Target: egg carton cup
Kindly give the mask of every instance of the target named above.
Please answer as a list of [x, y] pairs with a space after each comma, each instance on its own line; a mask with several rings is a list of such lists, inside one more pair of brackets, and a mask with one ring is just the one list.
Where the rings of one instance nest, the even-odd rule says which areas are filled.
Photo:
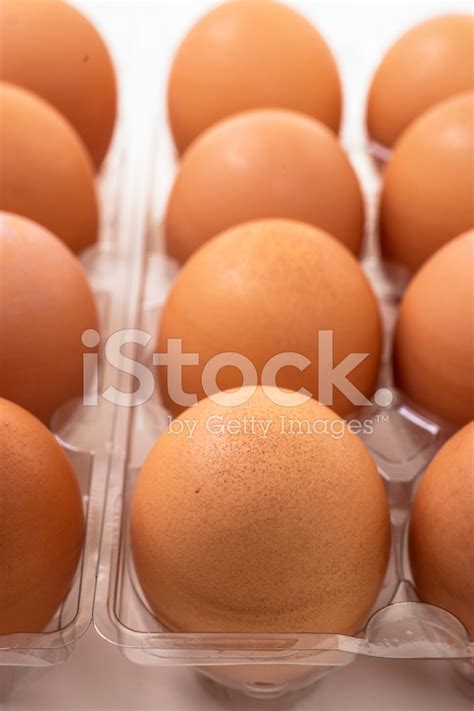
[[[400, 297], [407, 282], [407, 275], [393, 266], [384, 264], [378, 255], [375, 216], [380, 177], [358, 126], [358, 132], [344, 137], [344, 145], [361, 179], [367, 206], [367, 230], [361, 262], [377, 294], [385, 332], [385, 347], [378, 386], [395, 395], [387, 406], [384, 399], [356, 414], [359, 419], [370, 418], [375, 430], [363, 438], [376, 462], [385, 485], [390, 506], [392, 527], [392, 550], [384, 582], [366, 625], [358, 635], [296, 633], [288, 630], [278, 634], [179, 633], [166, 630], [154, 616], [144, 596], [134, 569], [129, 540], [129, 512], [132, 493], [142, 462], [168, 423], [168, 414], [162, 406], [157, 393], [150, 400], [134, 408], [116, 407], [94, 615], [95, 630], [106, 640], [119, 648], [131, 662], [149, 666], [181, 666], [193, 668], [223, 686], [259, 699], [270, 699], [309, 687], [330, 671], [347, 666], [359, 655], [398, 659], [439, 659], [455, 665], [469, 689], [474, 681], [474, 645], [461, 621], [445, 610], [420, 602], [417, 596], [408, 561], [407, 534], [411, 502], [421, 473], [454, 429], [410, 402], [392, 386], [390, 342]], [[176, 13], [168, 1], [146, 6], [140, 27], [140, 54], [135, 71], [143, 77], [152, 65], [158, 78], [152, 91], [149, 85], [142, 87], [141, 102], [147, 101], [147, 113], [141, 125], [140, 138], [130, 149], [134, 173], [140, 178], [135, 195], [135, 224], [143, 229], [134, 233], [128, 266], [130, 305], [126, 327], [143, 330], [151, 336], [148, 346], [131, 348], [129, 356], [150, 367], [162, 307], [179, 267], [166, 256], [163, 244], [163, 211], [177, 165], [166, 119], [166, 78], [174, 43], [207, 7], [205, 3], [182, 3], [190, 12]], [[334, 12], [330, 5], [305, 3], [303, 9], [318, 24], [318, 15]], [[357, 46], [343, 48], [347, 65], [357, 69]]]
[[[7, 697], [18, 684], [68, 659], [76, 644], [92, 622], [97, 570], [106, 491], [114, 448], [117, 444], [115, 406], [100, 398], [96, 406], [84, 406], [82, 398], [66, 403], [55, 412], [49, 425], [70, 460], [79, 483], [84, 507], [84, 545], [80, 561], [69, 593], [44, 631], [0, 636], [0, 699]], [[122, 328], [138, 299], [133, 293], [131, 260], [134, 250], [133, 234], [142, 232], [143, 207], [140, 202], [140, 192], [147, 181], [146, 172], [137, 177], [130, 155], [138, 156], [135, 144], [141, 136], [136, 126], [136, 116], [142, 118], [136, 102], [133, 78], [135, 69], [133, 49], [118, 67], [121, 80], [121, 98], [120, 115], [111, 150], [97, 180], [97, 186], [101, 211], [101, 226], [98, 243], [81, 254], [80, 258], [94, 294], [99, 314], [100, 331], [83, 335], [87, 345], [102, 345], [108, 335]], [[98, 384], [100, 389], [114, 384], [119, 387], [120, 374], [104, 358], [98, 358]], [[130, 19], [124, 9], [114, 15], [111, 30], [117, 45], [123, 45], [130, 30]], [[136, 113], [126, 108], [130, 103], [137, 106]]]

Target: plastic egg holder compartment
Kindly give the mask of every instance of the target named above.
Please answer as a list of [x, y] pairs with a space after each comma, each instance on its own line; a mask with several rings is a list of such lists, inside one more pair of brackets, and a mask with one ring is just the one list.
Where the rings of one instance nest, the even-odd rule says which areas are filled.
[[[403, 289], [403, 278], [387, 279], [389, 272], [377, 257], [374, 212], [376, 195], [365, 185], [369, 210], [367, 237], [363, 263], [378, 296], [385, 329], [386, 345], [378, 387], [393, 390], [394, 400], [387, 406], [374, 404], [356, 415], [361, 419], [371, 418], [375, 432], [364, 437], [385, 482], [391, 510], [392, 528], [392, 552], [383, 586], [364, 629], [355, 637], [333, 634], [302, 634], [289, 631], [279, 634], [176, 633], [167, 631], [153, 615], [144, 596], [134, 570], [129, 541], [129, 505], [138, 473], [146, 455], [167, 424], [167, 413], [160, 404], [158, 395], [134, 409], [118, 408], [116, 438], [129, 444], [124, 456], [113, 462], [109, 483], [95, 611], [95, 628], [104, 638], [120, 647], [127, 658], [138, 664], [193, 667], [225, 686], [258, 698], [271, 698], [309, 686], [333, 669], [347, 665], [359, 654], [387, 658], [456, 660], [456, 666], [472, 682], [474, 647], [463, 624], [448, 612], [419, 601], [412, 583], [407, 548], [407, 535], [410, 506], [417, 480], [437, 451], [454, 430], [408, 402], [392, 388], [390, 350], [390, 341], [397, 310], [397, 300]], [[136, 322], [126, 324], [152, 334], [147, 351], [134, 354], [150, 366], [161, 309], [178, 267], [164, 255], [161, 221], [163, 208], [175, 168], [175, 161], [158, 103], [155, 111], [156, 141], [149, 135], [150, 145], [156, 147], [152, 186], [142, 244], [138, 245], [135, 256], [141, 266], [140, 280], [142, 287]], [[371, 157], [365, 153], [366, 171], [371, 169]]]

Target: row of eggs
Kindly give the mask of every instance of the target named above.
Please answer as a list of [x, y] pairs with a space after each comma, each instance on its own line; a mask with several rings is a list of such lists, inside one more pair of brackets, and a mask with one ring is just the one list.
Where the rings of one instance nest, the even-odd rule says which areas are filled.
[[[318, 398], [318, 331], [332, 330], [334, 363], [339, 363], [351, 354], [368, 354], [346, 378], [368, 399], [374, 392], [380, 368], [382, 345], [382, 329], [375, 295], [358, 262], [339, 242], [326, 233], [301, 222], [282, 220], [264, 220], [247, 223], [226, 231], [197, 251], [181, 270], [164, 305], [156, 345], [157, 353], [167, 353], [170, 339], [181, 339], [182, 352], [199, 354], [199, 363], [183, 369], [183, 391], [204, 398], [203, 375], [206, 363], [219, 354], [239, 353], [254, 365], [260, 378], [267, 363], [280, 353], [296, 353], [307, 359], [304, 369], [283, 366], [277, 375], [277, 385], [297, 392], [302, 387]], [[35, 223], [16, 215], [0, 213], [2, 288], [1, 320], [2, 346], [1, 394], [48, 422], [56, 408], [68, 399], [83, 394], [83, 332], [99, 328], [96, 306], [84, 272], [74, 255], [54, 236]], [[472, 368], [474, 349], [472, 333], [474, 230], [452, 240], [431, 257], [410, 282], [400, 306], [394, 342], [394, 374], [396, 384], [421, 408], [453, 423], [464, 424], [473, 418], [473, 391]], [[171, 391], [167, 363], [156, 367], [163, 402], [170, 411], [178, 415], [184, 408]], [[219, 390], [240, 387], [241, 371], [229, 366], [219, 371]], [[354, 409], [353, 402], [338, 388], [330, 405], [342, 416]]]
[[[202, 132], [224, 118], [246, 110], [265, 107], [283, 108], [312, 116], [336, 133], [341, 129], [342, 91], [338, 69], [330, 48], [314, 26], [298, 13], [280, 3], [254, 0], [250, 2], [227, 2], [217, 7], [196, 23], [180, 45], [173, 62], [168, 84], [168, 102], [170, 123], [177, 148], [180, 153]], [[0, 79], [28, 89], [55, 106], [74, 127], [91, 155], [95, 169], [99, 168], [108, 150], [116, 118], [117, 92], [113, 66], [106, 46], [91, 24], [74, 8], [62, 0], [43, 0], [41, 4], [22, 0], [3, 0], [0, 17], [2, 39]], [[409, 30], [387, 52], [373, 78], [367, 102], [367, 128], [370, 139], [389, 149], [414, 119], [440, 101], [473, 88], [472, 65], [472, 18], [468, 15], [452, 14], [431, 19]]]
[[[280, 3], [254, 0], [224, 3], [210, 12], [194, 26], [177, 50], [168, 80], [168, 106], [170, 123], [178, 151], [184, 152], [167, 206], [165, 223], [168, 252], [182, 263], [204, 242], [230, 227], [255, 218], [278, 217], [305, 221], [330, 233], [357, 255], [361, 249], [365, 209], [357, 178], [337, 139], [343, 97], [337, 67], [326, 42], [306, 19]], [[93, 170], [99, 168], [111, 140], [116, 111], [116, 85], [113, 67], [104, 43], [86, 19], [62, 0], [45, 0], [39, 4], [21, 0], [5, 0], [1, 9], [0, 97], [2, 117], [1, 148], [3, 164], [0, 209], [29, 217], [52, 231], [77, 253], [96, 241], [99, 221]], [[425, 22], [404, 35], [386, 55], [375, 74], [368, 97], [367, 126], [370, 138], [393, 149], [381, 192], [379, 221], [382, 255], [413, 272], [446, 241], [472, 227], [473, 77], [472, 43], [473, 19], [467, 15], [448, 15]]]
[[[358, 633], [366, 620], [384, 579], [390, 548], [390, 517], [382, 481], [364, 443], [347, 429], [337, 429], [342, 436], [334, 437], [330, 430], [312, 437], [280, 435], [280, 419], [288, 416], [288, 408], [276, 407], [259, 387], [247, 403], [230, 408], [217, 407], [210, 399], [201, 400], [192, 415], [200, 423], [217, 414], [222, 418], [263, 418], [270, 425], [264, 438], [247, 435], [216, 437], [203, 426], [192, 440], [186, 435], [163, 434], [149, 455], [138, 478], [131, 509], [131, 538], [134, 561], [140, 582], [153, 612], [166, 628], [177, 631], [302, 632]], [[55, 438], [39, 420], [18, 405], [0, 398], [2, 534], [0, 608], [0, 634], [42, 631], [69, 590], [81, 555], [84, 529], [81, 494], [72, 468]], [[474, 630], [472, 599], [474, 592], [472, 533], [472, 456], [474, 425], [471, 421], [446, 443], [424, 473], [412, 506], [409, 541], [411, 570], [421, 599], [456, 614], [472, 637]], [[333, 424], [342, 423], [335, 413], [313, 399], [291, 409], [290, 417]]]
[[[314, 335], [321, 327], [335, 331], [335, 359], [356, 351], [370, 355], [354, 373], [354, 383], [367, 397], [373, 393], [380, 365], [381, 329], [375, 297], [356, 259], [362, 240], [364, 209], [358, 181], [333, 132], [339, 130], [341, 94], [336, 65], [323, 39], [307, 21], [281, 4], [255, 1], [226, 3], [208, 14], [184, 40], [173, 63], [168, 92], [170, 122], [178, 150], [184, 153], [169, 200], [165, 222], [168, 252], [184, 265], [166, 303], [157, 344], [159, 351], [169, 338], [182, 338], [184, 349], [199, 352], [203, 364], [217, 352], [242, 352], [258, 367], [279, 350], [306, 354], [317, 369]], [[132, 540], [136, 566], [145, 594], [158, 617], [171, 629], [358, 631], [376, 596], [386, 567], [390, 536], [387, 504], [374, 466], [362, 443], [347, 431], [341, 441], [320, 436], [304, 441], [211, 440], [162, 437], [143, 468], [132, 507]], [[2, 261], [2, 366], [0, 394], [48, 422], [58, 404], [82, 391], [82, 332], [98, 325], [93, 298], [76, 258], [48, 229], [77, 253], [96, 240], [98, 219], [93, 170], [103, 161], [115, 119], [115, 80], [108, 53], [92, 27], [65, 2], [47, 0], [40, 15], [36, 3], [8, 0], [1, 7], [8, 40], [2, 47], [2, 184], [0, 190]], [[471, 17], [437, 18], [410, 33], [391, 50], [377, 72], [369, 97], [368, 126], [373, 139], [390, 146], [406, 126], [385, 173], [380, 219], [383, 252], [413, 271], [423, 264], [404, 295], [395, 342], [396, 382], [421, 406], [460, 425], [472, 419], [472, 232], [460, 235], [472, 226], [472, 78], [462, 76]], [[5, 399], [1, 419], [7, 477], [2, 481], [8, 513], [3, 524], [9, 540], [1, 567], [8, 575], [0, 633], [42, 629], [67, 590], [80, 553], [82, 518], [73, 474], [48, 431], [25, 411]], [[433, 461], [412, 516], [412, 561], [421, 596], [456, 613], [472, 631], [473, 623], [464, 597], [473, 587], [464, 557], [452, 558], [452, 550], [462, 551], [470, 532], [465, 503], [470, 501], [472, 426], [465, 427]], [[387, 86], [398, 77], [392, 66], [398, 52], [416, 52], [416, 36], [435, 36], [444, 65], [456, 67], [435, 91], [402, 91], [418, 100], [404, 115]], [[199, 390], [201, 371], [188, 369], [186, 388], [202, 396], [194, 416], [204, 418], [216, 408]], [[316, 397], [314, 371], [295, 381], [295, 372], [282, 371], [279, 386], [297, 390], [303, 383]], [[312, 400], [292, 415], [332, 420], [336, 415]], [[244, 414], [278, 416], [258, 389]], [[164, 368], [158, 370], [163, 400], [176, 415], [182, 409], [170, 400]], [[22, 524], [17, 503], [27, 513], [34, 504], [35, 536], [31, 534], [31, 517]], [[338, 393], [333, 408], [344, 416], [352, 406]], [[38, 52], [42, 28], [48, 27], [47, 53]], [[439, 539], [448, 522], [455, 521], [450, 538]], [[205, 560], [206, 578], [198, 574], [195, 560]], [[238, 386], [226, 370], [222, 387]], [[444, 98], [443, 102], [409, 125], [418, 114]], [[54, 60], [67, 76], [47, 69]], [[37, 500], [37, 485], [43, 486], [45, 499]], [[304, 545], [282, 549], [296, 539]], [[441, 569], [442, 587], [432, 571]], [[58, 521], [49, 515], [53, 500]], [[13, 566], [12, 552], [22, 552]]]

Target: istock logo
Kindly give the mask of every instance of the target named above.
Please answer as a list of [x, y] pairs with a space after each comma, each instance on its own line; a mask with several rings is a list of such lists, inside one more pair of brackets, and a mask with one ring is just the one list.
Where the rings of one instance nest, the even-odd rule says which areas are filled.
[[[267, 361], [259, 374], [255, 365], [246, 355], [236, 352], [226, 352], [215, 355], [203, 364], [198, 352], [184, 352], [181, 339], [168, 339], [166, 352], [152, 354], [148, 365], [124, 354], [124, 348], [131, 345], [146, 348], [153, 337], [145, 331], [136, 329], [124, 329], [113, 334], [102, 345], [101, 354], [87, 353], [83, 357], [84, 383], [89, 384], [83, 395], [84, 406], [96, 406], [100, 396], [114, 404], [126, 407], [134, 407], [148, 401], [153, 395], [156, 387], [155, 378], [156, 367], [166, 367], [166, 385], [169, 399], [181, 408], [193, 407], [198, 401], [198, 393], [185, 392], [183, 385], [183, 369], [191, 367], [201, 368], [201, 389], [207, 397], [218, 405], [235, 406], [243, 404], [251, 398], [259, 384], [275, 405], [292, 407], [307, 402], [313, 395], [305, 387], [293, 392], [277, 386], [277, 377], [282, 368], [291, 367], [303, 372], [311, 365], [311, 360], [301, 353], [291, 352], [277, 353]], [[318, 361], [316, 390], [319, 402], [329, 407], [333, 405], [334, 390], [338, 389], [355, 407], [376, 404], [383, 407], [389, 406], [393, 399], [392, 392], [385, 388], [377, 389], [371, 402], [348, 378], [351, 372], [368, 357], [369, 353], [351, 353], [338, 363], [334, 365], [333, 331], [321, 330], [316, 333]], [[133, 377], [138, 385], [133, 392], [122, 391], [114, 385], [109, 385], [99, 394], [99, 368], [101, 356], [113, 369]], [[218, 372], [229, 366], [238, 370], [241, 376], [241, 385], [230, 393], [220, 389], [218, 385]], [[82, 334], [82, 343], [89, 348], [96, 348], [101, 341], [98, 331], [88, 330]]]

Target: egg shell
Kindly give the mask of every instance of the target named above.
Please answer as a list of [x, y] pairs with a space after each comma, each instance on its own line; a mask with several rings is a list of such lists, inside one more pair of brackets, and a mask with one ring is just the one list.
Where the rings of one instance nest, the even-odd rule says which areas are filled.
[[81, 334], [87, 329], [98, 329], [98, 321], [94, 299], [83, 270], [77, 259], [58, 239], [38, 225], [19, 216], [0, 213], [0, 271], [2, 276], [0, 310], [0, 395], [21, 405], [47, 423], [55, 409], [67, 399], [82, 395], [83, 387], [83, 354], [95, 350], [86, 348], [81, 344]]
[[86, 18], [76, 9], [62, 0], [2, 0], [0, 7], [0, 33], [2, 40], [0, 47], [0, 79], [23, 87], [39, 95], [58, 109], [74, 127], [88, 148], [96, 167], [100, 166], [110, 143], [115, 122], [117, 98], [114, 69], [107, 49], [99, 34]]
[[[277, 377], [277, 385], [297, 391], [302, 387], [318, 397], [318, 330], [334, 331], [333, 350], [334, 367], [351, 353], [368, 353], [368, 357], [348, 374], [348, 379], [367, 397], [372, 394], [377, 380], [381, 346], [381, 327], [376, 300], [369, 284], [356, 259], [336, 240], [322, 231], [305, 224], [286, 220], [267, 220], [245, 224], [223, 233], [205, 245], [186, 263], [173, 286], [163, 310], [157, 345], [158, 353], [167, 353], [168, 338], [182, 339], [182, 351], [199, 354], [199, 365], [182, 368], [183, 389], [187, 393], [196, 393], [199, 399], [205, 396], [202, 384], [203, 368], [209, 359], [222, 353], [236, 352], [249, 358], [261, 379], [263, 368], [270, 358], [281, 353], [294, 352], [308, 357], [311, 363], [303, 372], [289, 365], [281, 369]], [[163, 401], [174, 414], [183, 410], [168, 391], [168, 368], [164, 365], [158, 365], [158, 375]], [[223, 390], [241, 386], [242, 375], [236, 368], [226, 367], [219, 372], [218, 385]], [[346, 414], [356, 407], [339, 389], [333, 388], [333, 407], [340, 414]]]
[[[177, 422], [189, 420], [198, 422], [193, 437], [165, 432], [150, 453], [139, 475], [131, 507], [131, 539], [135, 567], [145, 595], [157, 617], [168, 629], [184, 631], [269, 632], [328, 632], [352, 634], [360, 630], [377, 596], [385, 574], [390, 542], [389, 516], [383, 486], [370, 455], [360, 439], [351, 434], [335, 414], [312, 399], [298, 407], [277, 407], [260, 389], [244, 404], [223, 408], [206, 399], [181, 415]], [[271, 423], [265, 437], [249, 432], [213, 434], [208, 423], [217, 416], [225, 427], [252, 417]], [[313, 435], [281, 434], [281, 418], [322, 423], [323, 432]], [[340, 436], [330, 434], [337, 429]]]
[[46, 626], [70, 588], [81, 553], [83, 538], [83, 508], [78, 484], [69, 461], [51, 433], [32, 415], [9, 401], [0, 398], [0, 441], [1, 463], [0, 492], [1, 509], [0, 530], [0, 635], [22, 632], [40, 632]]
[[168, 106], [170, 123], [177, 148], [181, 152], [203, 131], [221, 119], [249, 109], [270, 107], [291, 109], [315, 117], [337, 133], [340, 125], [342, 98], [341, 85], [337, 67], [331, 51], [322, 36], [303, 16], [282, 4], [265, 0], [254, 0], [250, 2], [226, 2], [214, 8], [194, 25], [179, 47], [173, 62], [168, 83]]
[[474, 60], [473, 48], [474, 20], [470, 14], [450, 14], [429, 19], [414, 27], [400, 37], [383, 58], [373, 78], [369, 92], [367, 108], [367, 128], [370, 137], [385, 147], [391, 147], [414, 119], [436, 104], [454, 95], [474, 88]]
[[474, 422], [470, 422], [447, 442], [429, 465], [421, 480], [412, 508], [409, 541], [411, 566], [417, 590], [422, 600], [450, 611], [462, 621], [474, 639], [474, 469]]
[[396, 328], [394, 348], [394, 371], [396, 384], [416, 403], [435, 415], [458, 424], [464, 424], [474, 417], [474, 383], [473, 376], [474, 354], [474, 229], [448, 243], [427, 261], [411, 281], [401, 304]]
[[360, 251], [364, 222], [364, 204], [356, 174], [334, 135], [322, 124], [305, 116], [285, 111], [264, 110], [245, 113], [222, 122], [203, 134], [186, 153], [179, 167], [169, 199], [165, 219], [165, 231], [168, 253], [183, 263], [199, 246], [222, 231], [246, 221], [265, 218], [286, 218], [307, 222], [327, 231], [342, 242], [356, 255]]
[[38, 222], [59, 237], [76, 253], [93, 244], [97, 240], [98, 224], [98, 208], [91, 160], [83, 144], [70, 124], [51, 105], [32, 93], [0, 81], [0, 112], [1, 116], [0, 149], [2, 168], [0, 172], [0, 210], [19, 214]]
[[414, 272], [438, 249], [451, 239], [474, 226], [474, 92], [468, 92], [441, 103], [423, 115], [409, 127], [397, 143], [384, 175], [380, 206], [380, 227], [382, 252], [385, 259], [404, 265], [409, 271]]

